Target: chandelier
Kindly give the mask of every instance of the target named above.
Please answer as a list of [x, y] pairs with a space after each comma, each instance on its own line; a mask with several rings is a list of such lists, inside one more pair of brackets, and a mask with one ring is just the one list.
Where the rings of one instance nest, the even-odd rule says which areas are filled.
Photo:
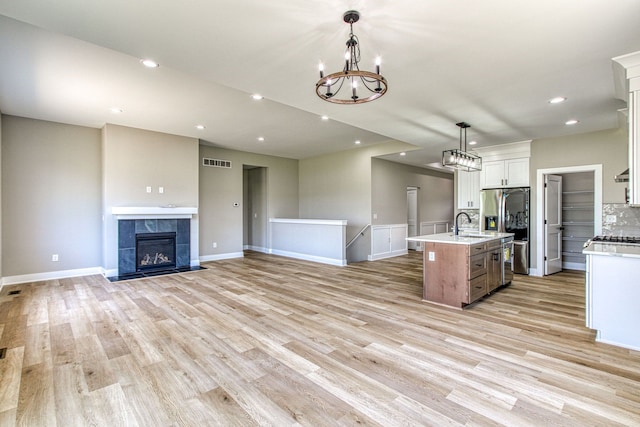
[[[363, 71], [359, 69], [360, 55], [359, 39], [353, 33], [353, 24], [359, 20], [360, 16], [359, 12], [351, 10], [344, 13], [343, 18], [344, 22], [350, 25], [350, 31], [349, 38], [346, 43], [344, 70], [324, 76], [324, 64], [319, 65], [320, 79], [316, 84], [316, 93], [320, 98], [329, 102], [340, 104], [357, 104], [372, 101], [384, 95], [387, 90], [387, 81], [380, 73], [380, 58], [376, 58], [375, 72]], [[341, 93], [343, 87], [346, 83], [347, 89]]]
[[[480, 171], [482, 168], [482, 159], [478, 156], [466, 151], [467, 147], [467, 128], [471, 127], [468, 123], [464, 122], [455, 123], [460, 129], [460, 149], [452, 149], [443, 151], [442, 156], [442, 165], [468, 171]], [[463, 130], [464, 132], [464, 150], [463, 147]]]

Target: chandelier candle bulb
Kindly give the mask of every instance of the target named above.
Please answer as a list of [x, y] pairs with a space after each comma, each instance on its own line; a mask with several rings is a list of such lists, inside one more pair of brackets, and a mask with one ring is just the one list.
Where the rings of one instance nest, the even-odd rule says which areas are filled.
[[323, 63], [321, 63], [319, 64], [319, 68], [320, 78], [322, 79], [324, 76], [324, 67]]
[[[376, 67], [376, 74], [380, 74], [381, 57], [376, 57], [375, 65]], [[379, 81], [378, 84], [379, 86]]]

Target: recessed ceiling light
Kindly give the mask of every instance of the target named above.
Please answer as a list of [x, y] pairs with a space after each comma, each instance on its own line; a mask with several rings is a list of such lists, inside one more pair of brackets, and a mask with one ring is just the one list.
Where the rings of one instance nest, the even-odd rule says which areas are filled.
[[360, 140], [356, 140], [354, 143], [357, 145], [360, 145], [361, 143], [361, 141]]
[[196, 129], [201, 130], [203, 130], [207, 127], [203, 125], [196, 125], [196, 127], [195, 125]]
[[123, 109], [122, 109], [118, 107], [111, 107], [110, 110], [112, 113], [117, 114], [123, 113]]
[[156, 62], [150, 59], [143, 59], [140, 61], [145, 67], [150, 68], [158, 68], [159, 66], [160, 65]]
[[256, 139], [260, 142], [264, 142], [265, 140], [265, 138], [263, 137], [259, 137]]
[[574, 119], [572, 119], [567, 121], [566, 120], [565, 125], [574, 125], [578, 123], [579, 123], [579, 121]]
[[253, 94], [251, 95], [252, 99], [257, 100], [262, 100], [263, 98], [263, 96], [259, 94]]
[[325, 120], [329, 120], [329, 117], [325, 115], [321, 116], [321, 119], [327, 121]]
[[475, 141], [471, 141], [467, 144], [470, 145], [476, 145], [477, 143], [477, 141], [473, 140]]
[[406, 156], [406, 152], [402, 152], [398, 154], [401, 156]]
[[567, 100], [567, 98], [565, 97], [555, 97], [547, 101], [551, 104], [556, 104], [561, 103]]

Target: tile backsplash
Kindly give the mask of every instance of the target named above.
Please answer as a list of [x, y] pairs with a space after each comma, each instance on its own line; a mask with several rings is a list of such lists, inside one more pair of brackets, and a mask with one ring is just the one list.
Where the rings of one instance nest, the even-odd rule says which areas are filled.
[[[603, 206], [603, 220], [602, 235], [608, 235], [631, 236], [640, 236], [640, 208], [633, 208], [621, 203], [617, 204], [609, 204], [605, 203]], [[615, 222], [613, 220], [615, 216]]]

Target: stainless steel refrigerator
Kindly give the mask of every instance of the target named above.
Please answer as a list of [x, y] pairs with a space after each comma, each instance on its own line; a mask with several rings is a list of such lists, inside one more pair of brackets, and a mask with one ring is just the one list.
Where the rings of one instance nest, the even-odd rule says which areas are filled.
[[528, 274], [529, 264], [529, 187], [521, 187], [519, 188], [495, 189], [482, 190], [480, 201], [480, 227], [482, 231], [493, 231], [514, 233], [513, 272], [520, 274]]

